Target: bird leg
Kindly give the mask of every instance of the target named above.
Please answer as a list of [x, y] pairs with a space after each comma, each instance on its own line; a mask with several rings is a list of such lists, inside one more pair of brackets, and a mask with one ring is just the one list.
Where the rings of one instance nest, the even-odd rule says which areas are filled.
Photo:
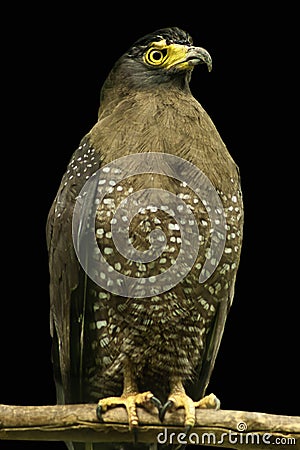
[[187, 430], [190, 430], [194, 426], [195, 422], [195, 408], [212, 409], [219, 409], [220, 405], [219, 399], [213, 394], [203, 397], [200, 401], [194, 402], [190, 397], [186, 395], [185, 390], [182, 383], [180, 379], [175, 378], [170, 380], [170, 394], [168, 400], [165, 404], [160, 410], [159, 418], [162, 422], [167, 411], [171, 411], [183, 407], [185, 411], [185, 420], [184, 424]]
[[101, 416], [103, 412], [107, 411], [108, 408], [120, 406], [125, 406], [128, 416], [129, 429], [132, 430], [138, 426], [137, 406], [141, 406], [151, 410], [156, 407], [160, 410], [162, 406], [161, 403], [150, 391], [139, 393], [137, 385], [133, 375], [131, 365], [127, 362], [124, 366], [124, 385], [121, 397], [110, 397], [99, 400], [96, 412], [99, 420], [103, 420]]

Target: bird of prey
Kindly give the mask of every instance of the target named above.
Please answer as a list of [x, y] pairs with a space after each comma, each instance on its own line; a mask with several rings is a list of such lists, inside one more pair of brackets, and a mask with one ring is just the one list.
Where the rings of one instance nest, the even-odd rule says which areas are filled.
[[[211, 70], [212, 58], [205, 48], [194, 46], [190, 34], [176, 27], [160, 29], [137, 40], [115, 64], [102, 87], [97, 122], [83, 138], [71, 159], [60, 185], [47, 219], [47, 243], [49, 256], [51, 333], [53, 340], [53, 361], [58, 403], [95, 403], [99, 419], [108, 408], [123, 406], [127, 409], [129, 428], [138, 429], [137, 407], [154, 408], [162, 420], [169, 409], [184, 408], [186, 429], [193, 427], [195, 420], [195, 408], [217, 408], [220, 402], [213, 394], [205, 396], [220, 344], [226, 319], [232, 302], [242, 243], [243, 208], [239, 171], [210, 117], [192, 94], [189, 85], [193, 68], [203, 63]], [[102, 444], [67, 443], [69, 449], [98, 449]], [[88, 252], [94, 253], [95, 263], [91, 270], [83, 261], [92, 257]], [[105, 449], [130, 448], [123, 445], [105, 444]], [[123, 247], [137, 253], [138, 257], [122, 252]], [[94, 242], [90, 247], [88, 243], [92, 231]], [[131, 285], [121, 284], [131, 279]]]

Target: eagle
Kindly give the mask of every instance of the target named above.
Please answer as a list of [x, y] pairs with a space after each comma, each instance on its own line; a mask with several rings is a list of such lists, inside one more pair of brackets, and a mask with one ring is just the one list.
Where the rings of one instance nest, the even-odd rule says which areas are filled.
[[[115, 63], [102, 87], [97, 122], [82, 139], [70, 160], [47, 218], [47, 239], [50, 279], [50, 328], [52, 339], [52, 355], [58, 404], [95, 403], [95, 412], [99, 418], [109, 408], [124, 406], [127, 410], [129, 429], [138, 430], [138, 407], [154, 409], [162, 421], [168, 411], [184, 408], [186, 431], [195, 424], [195, 408], [218, 408], [220, 404], [215, 394], [205, 395], [213, 369], [233, 297], [242, 244], [243, 206], [239, 170], [208, 114], [192, 94], [189, 86], [192, 73], [196, 65], [205, 64], [211, 71], [213, 59], [205, 48], [194, 46], [190, 34], [176, 27], [157, 30], [137, 40]], [[69, 443], [68, 449], [101, 449], [101, 444]], [[105, 444], [106, 449], [128, 449], [130, 444]]]

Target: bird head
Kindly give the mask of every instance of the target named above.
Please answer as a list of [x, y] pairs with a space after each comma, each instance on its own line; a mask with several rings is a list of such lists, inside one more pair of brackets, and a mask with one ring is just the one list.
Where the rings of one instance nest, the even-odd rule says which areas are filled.
[[207, 51], [201, 47], [197, 47], [193, 46], [192, 38], [188, 33], [178, 28], [173, 28], [167, 28], [158, 30], [138, 40], [130, 49], [127, 53], [127, 57], [132, 59], [136, 62], [143, 65], [150, 73], [154, 70], [161, 74], [165, 75], [170, 73], [174, 75], [181, 73], [183, 71], [191, 71], [195, 65], [206, 63], [209, 71], [212, 69], [212, 61], [211, 57]]
[[121, 58], [117, 62], [111, 72], [106, 82], [102, 91], [102, 101], [105, 95], [105, 91], [109, 91], [109, 96], [113, 95], [113, 91], [117, 88], [119, 95], [126, 95], [128, 90], [137, 89], [152, 89], [160, 86], [173, 85], [182, 89], [188, 88], [192, 70], [197, 64], [206, 64], [210, 72], [212, 68], [212, 60], [210, 55], [204, 48], [193, 46], [192, 38], [188, 33], [176, 27], [160, 29], [137, 40]]

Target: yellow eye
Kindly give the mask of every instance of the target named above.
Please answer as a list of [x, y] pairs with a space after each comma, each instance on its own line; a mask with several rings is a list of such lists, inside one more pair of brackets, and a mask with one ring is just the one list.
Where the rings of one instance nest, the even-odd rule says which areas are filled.
[[160, 65], [164, 62], [167, 57], [168, 51], [167, 53], [167, 49], [163, 49], [151, 48], [146, 52], [145, 56], [145, 60], [148, 64], [155, 65]]

